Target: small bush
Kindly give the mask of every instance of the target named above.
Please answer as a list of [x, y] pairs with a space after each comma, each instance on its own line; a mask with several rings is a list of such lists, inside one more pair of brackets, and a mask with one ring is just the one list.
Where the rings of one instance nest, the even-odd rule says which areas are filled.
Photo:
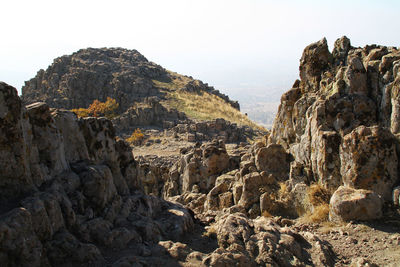
[[309, 188], [307, 192], [310, 203], [314, 206], [316, 206], [324, 204], [329, 204], [330, 199], [331, 197], [331, 193], [325, 188], [322, 185], [318, 184], [312, 184]]
[[129, 138], [126, 139], [126, 141], [132, 144], [136, 145], [140, 145], [143, 141], [145, 136], [139, 128], [137, 128], [132, 134]]
[[107, 119], [111, 119], [114, 118], [117, 114], [117, 110], [119, 106], [119, 105], [116, 101], [116, 100], [109, 97], [108, 96], [106, 102], [101, 102], [98, 100], [94, 100], [92, 104], [90, 104], [89, 108], [86, 109], [82, 108], [76, 109], [72, 109], [72, 111], [78, 115], [80, 117], [86, 117], [90, 116], [97, 117], [103, 116], [109, 118]]
[[82, 108], [78, 108], [80, 109], [72, 109], [73, 112], [79, 117], [89, 117], [90, 115], [88, 109]]
[[309, 187], [307, 192], [308, 198], [313, 207], [313, 212], [308, 212], [302, 217], [302, 221], [305, 222], [319, 223], [328, 221], [329, 217], [329, 202], [331, 197], [331, 193], [325, 188], [320, 184], [314, 184]]

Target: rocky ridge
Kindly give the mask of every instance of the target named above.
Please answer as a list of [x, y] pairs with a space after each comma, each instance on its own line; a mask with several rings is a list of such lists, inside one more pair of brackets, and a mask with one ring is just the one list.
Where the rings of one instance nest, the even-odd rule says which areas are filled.
[[[177, 110], [173, 103], [180, 101], [175, 97], [185, 93], [201, 95], [205, 93], [218, 99], [218, 105], [230, 107], [239, 114], [239, 102], [230, 100], [227, 96], [198, 80], [169, 71], [154, 63], [149, 61], [137, 51], [118, 48], [89, 48], [80, 50], [72, 55], [64, 56], [55, 59], [53, 63], [45, 70], [40, 70], [35, 77], [25, 83], [22, 89], [22, 97], [24, 104], [30, 104], [36, 102], [44, 102], [53, 108], [75, 109], [87, 108], [96, 100], [103, 102], [109, 97], [116, 100], [119, 106], [113, 121], [119, 136], [132, 133], [134, 129], [151, 126], [166, 129], [172, 128], [180, 124], [192, 124], [196, 122], [181, 110]], [[240, 131], [249, 131], [248, 135], [255, 135], [250, 127], [238, 127], [237, 136], [241, 136]]]
[[[105, 101], [108, 96], [117, 100], [123, 112], [130, 108], [133, 104], [143, 102], [146, 98], [155, 96], [162, 98], [167, 93], [155, 85], [158, 82], [167, 83], [172, 80], [174, 73], [168, 71], [156, 64], [149, 61], [137, 51], [120, 48], [86, 48], [67, 56], [57, 57], [47, 70], [39, 70], [35, 78], [28, 80], [22, 90], [23, 99], [26, 104], [39, 101], [45, 102], [51, 107], [69, 109], [87, 107], [95, 100]], [[220, 97], [235, 108], [239, 109], [239, 104], [208, 85], [196, 80], [186, 77], [190, 81], [183, 90], [190, 91], [207, 91]]]

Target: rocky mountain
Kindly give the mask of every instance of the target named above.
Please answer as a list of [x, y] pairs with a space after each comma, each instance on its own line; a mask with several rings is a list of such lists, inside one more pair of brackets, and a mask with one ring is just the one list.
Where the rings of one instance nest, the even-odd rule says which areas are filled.
[[[168, 71], [155, 63], [150, 62], [136, 50], [129, 50], [121, 48], [89, 48], [80, 50], [72, 55], [64, 56], [55, 59], [53, 63], [46, 71], [40, 70], [35, 77], [26, 83], [22, 90], [23, 101], [28, 104], [39, 101], [46, 102], [50, 107], [70, 109], [79, 108], [86, 108], [95, 100], [105, 101], [107, 97], [115, 98], [119, 104], [121, 111], [125, 111], [135, 103], [142, 102], [146, 98], [156, 96], [162, 98], [167, 94], [167, 88], [160, 88], [156, 83], [171, 83], [178, 75]], [[240, 109], [238, 104], [208, 85], [188, 77], [181, 77], [190, 80], [184, 84], [184, 90], [204, 90], [220, 97], [235, 108]]]
[[[244, 115], [240, 113], [238, 102], [230, 100], [227, 96], [198, 80], [169, 71], [154, 63], [150, 62], [136, 50], [130, 50], [119, 48], [103, 48], [99, 49], [87, 48], [70, 55], [57, 58], [46, 70], [40, 70], [35, 77], [26, 83], [22, 90], [22, 98], [25, 104], [41, 101], [47, 103], [50, 107], [70, 109], [88, 108], [95, 100], [104, 102], [109, 98], [114, 99], [118, 105], [116, 112], [118, 119], [118, 133], [125, 132], [131, 132], [135, 127], [154, 125], [160, 127], [173, 127], [180, 123], [189, 123], [192, 119], [209, 120], [223, 118], [241, 126], [258, 127]], [[145, 115], [142, 111], [144, 105], [147, 111]]]
[[[307, 46], [300, 61], [300, 79], [283, 95], [271, 133], [255, 143], [225, 144], [226, 140], [235, 136], [234, 126], [224, 120], [202, 123], [176, 125], [167, 130], [177, 134], [181, 131], [196, 142], [197, 133], [215, 131], [211, 140], [195, 143], [181, 149], [179, 156], [169, 159], [152, 157], [151, 161], [135, 160], [130, 145], [116, 137], [114, 124], [106, 118], [79, 118], [69, 110], [51, 108], [44, 102], [34, 103], [24, 107], [15, 89], [5, 84], [0, 83], [0, 207], [0, 264], [6, 266], [230, 266], [395, 266], [400, 260], [400, 208], [398, 102], [400, 51], [396, 48], [373, 45], [362, 48], [352, 47], [348, 38], [342, 37], [335, 42], [335, 46], [330, 53], [325, 39]], [[138, 114], [146, 107], [136, 106], [132, 113]], [[150, 102], [145, 105], [158, 105], [159, 101]], [[220, 131], [227, 133], [224, 139]]]

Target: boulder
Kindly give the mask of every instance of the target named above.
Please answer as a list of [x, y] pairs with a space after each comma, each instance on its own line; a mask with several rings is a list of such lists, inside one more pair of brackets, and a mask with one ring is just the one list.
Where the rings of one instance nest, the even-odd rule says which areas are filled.
[[360, 189], [355, 189], [343, 186], [340, 186], [335, 192], [332, 196], [330, 202], [330, 206], [329, 219], [332, 221], [340, 221], [363, 220], [368, 220], [379, 219], [382, 215], [382, 210], [383, 202], [380, 196], [374, 192], [370, 190]]

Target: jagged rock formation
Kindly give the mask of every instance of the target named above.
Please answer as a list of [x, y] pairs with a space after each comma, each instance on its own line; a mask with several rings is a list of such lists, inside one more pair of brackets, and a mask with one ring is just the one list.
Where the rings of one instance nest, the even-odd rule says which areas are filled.
[[0, 82], [0, 104], [2, 108], [0, 116], [1, 191], [0, 248], [0, 265], [5, 266], [68, 266], [91, 263], [96, 266], [103, 266], [107, 264], [104, 249], [135, 247], [139, 254], [146, 254], [146, 242], [158, 242], [161, 238], [177, 239], [193, 227], [193, 220], [189, 212], [181, 206], [141, 193], [137, 174], [137, 167], [129, 146], [122, 140], [116, 141], [114, 129], [109, 120], [91, 118], [78, 120], [70, 111], [50, 109], [46, 103], [35, 103], [24, 108], [15, 89]]
[[[359, 189], [372, 190], [386, 201], [390, 200], [393, 187], [399, 183], [398, 172], [398, 118], [399, 108], [398, 104], [400, 52], [397, 48], [373, 45], [362, 48], [351, 47], [349, 38], [343, 37], [336, 41], [332, 53], [328, 49], [327, 43], [324, 39], [305, 48], [300, 63], [300, 80], [296, 81], [291, 89], [282, 96], [281, 103], [270, 137], [270, 143], [278, 143], [287, 149], [294, 157], [291, 167], [291, 180], [297, 180], [296, 184], [309, 181], [318, 182], [333, 192], [341, 185]], [[295, 177], [296, 169], [301, 169], [303, 181]]]

